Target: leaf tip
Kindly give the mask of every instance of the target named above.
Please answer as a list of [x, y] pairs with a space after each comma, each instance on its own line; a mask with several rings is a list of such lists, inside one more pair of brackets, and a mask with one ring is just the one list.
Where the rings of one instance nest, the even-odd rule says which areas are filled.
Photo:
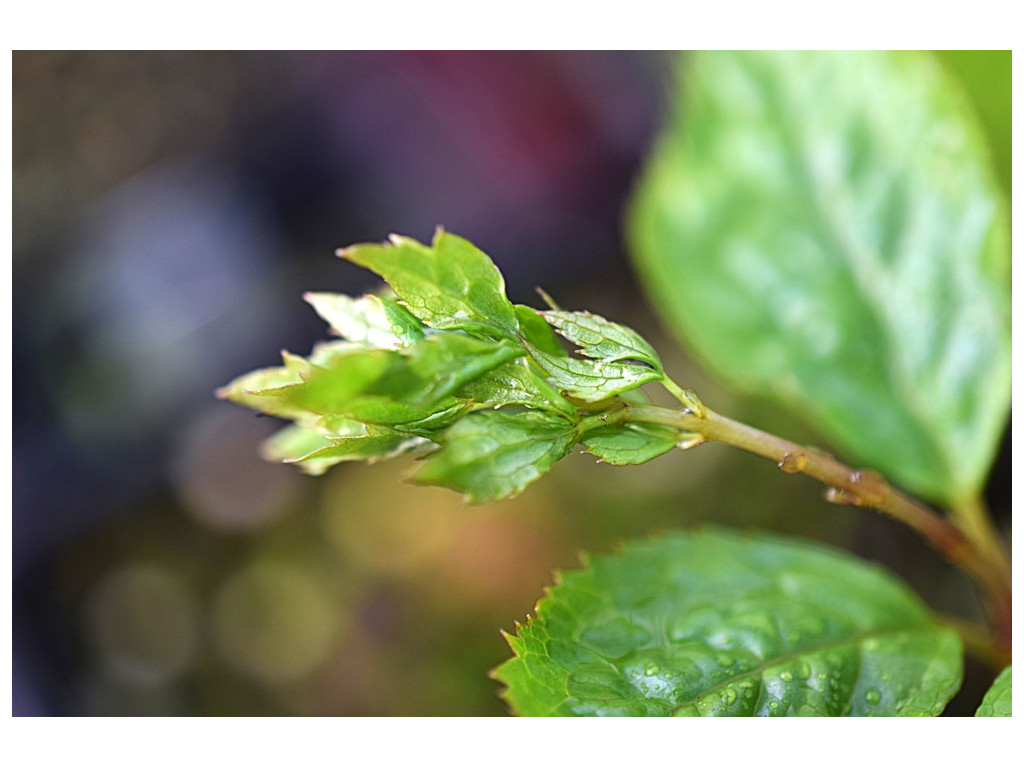
[[387, 237], [387, 242], [394, 246], [401, 246], [412, 241], [413, 239], [407, 236], [396, 233], [390, 233]]

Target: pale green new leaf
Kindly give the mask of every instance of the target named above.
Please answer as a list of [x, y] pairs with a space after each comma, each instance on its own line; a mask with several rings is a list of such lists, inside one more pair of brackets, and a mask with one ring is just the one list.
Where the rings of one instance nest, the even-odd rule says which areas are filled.
[[414, 344], [423, 338], [423, 328], [418, 319], [396, 302], [373, 295], [367, 295], [357, 298], [339, 294], [308, 292], [303, 297], [329, 325], [335, 334], [349, 341], [363, 346], [394, 349]]
[[520, 715], [774, 716], [937, 716], [959, 688], [962, 673], [961, 644], [955, 632], [937, 624], [921, 601], [890, 573], [828, 548], [765, 535], [744, 535], [711, 529], [628, 545], [618, 555], [594, 558], [585, 570], [565, 573], [538, 604], [535, 615], [508, 640], [516, 656], [493, 672], [508, 687], [503, 696]]
[[375, 272], [387, 281], [412, 314], [433, 328], [443, 330], [462, 330], [489, 335], [515, 338], [518, 328], [515, 311], [505, 294], [504, 279], [489, 257], [468, 241], [439, 229], [430, 246], [404, 236], [393, 235], [387, 244], [360, 244], [339, 250], [338, 255]]
[[370, 463], [399, 456], [415, 449], [431, 445], [430, 441], [422, 437], [406, 434], [380, 427], [368, 426], [366, 435], [360, 437], [338, 438], [331, 439], [328, 445], [304, 456], [289, 460], [289, 463], [296, 463], [308, 474], [319, 475], [335, 464], [350, 461], [366, 461]]
[[[300, 461], [314, 453], [333, 444], [320, 430], [295, 423], [282, 428], [263, 443], [261, 453], [266, 460], [271, 461], [289, 463]], [[320, 475], [336, 462], [311, 460], [305, 463], [302, 468], [307, 474]], [[358, 424], [360, 434], [365, 434], [365, 426]]]
[[977, 717], [1012, 717], [1012, 667], [1008, 667], [1003, 670], [990, 687], [976, 713]]
[[430, 441], [417, 435], [388, 428], [335, 418], [321, 419], [288, 425], [266, 440], [261, 449], [266, 460], [297, 464], [305, 474], [320, 475], [334, 465], [344, 461], [365, 460], [371, 463], [378, 460], [391, 458], [421, 446], [429, 445]]
[[678, 430], [657, 425], [635, 424], [601, 426], [586, 433], [581, 440], [588, 452], [600, 458], [603, 462], [614, 465], [625, 465], [645, 463], [672, 450], [681, 439]]
[[262, 455], [266, 460], [278, 462], [292, 462], [332, 444], [330, 440], [318, 429], [295, 423], [282, 428], [264, 442], [262, 446]]
[[302, 382], [295, 363], [281, 367], [274, 367], [258, 369], [238, 377], [216, 391], [216, 396], [221, 399], [226, 399], [270, 415], [291, 419], [300, 418], [309, 414], [307, 409], [279, 395]]
[[992, 175], [981, 134], [963, 99], [929, 55], [915, 52], [703, 52], [686, 57], [676, 113], [651, 160], [631, 210], [630, 237], [643, 281], [664, 315], [708, 366], [743, 389], [785, 400], [853, 460], [880, 469], [916, 493], [947, 504], [977, 492], [985, 478], [1006, 419], [1010, 394], [1009, 255], [1008, 218]]
[[476, 504], [514, 496], [545, 473], [572, 448], [577, 438], [575, 426], [556, 415], [538, 411], [509, 412], [502, 410], [487, 410], [466, 416], [447, 430], [440, 439], [443, 448], [429, 458], [413, 477], [416, 482], [448, 487], [464, 493], [468, 502]]

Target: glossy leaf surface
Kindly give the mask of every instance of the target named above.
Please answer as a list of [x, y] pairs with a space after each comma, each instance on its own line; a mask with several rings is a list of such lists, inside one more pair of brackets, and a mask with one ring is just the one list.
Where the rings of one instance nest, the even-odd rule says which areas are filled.
[[980, 717], [1012, 717], [1012, 667], [1008, 667], [1002, 671], [986, 694], [975, 716]]
[[460, 334], [442, 334], [426, 337], [420, 342], [400, 352], [386, 349], [361, 350], [334, 358], [326, 366], [314, 368], [306, 377], [305, 385], [281, 393], [311, 411], [343, 415], [370, 423], [397, 424], [422, 419], [454, 405], [456, 392], [485, 373], [524, 354], [522, 349], [512, 344], [487, 342]]
[[628, 424], [602, 427], [586, 433], [581, 442], [585, 445], [588, 452], [598, 457], [604, 462], [614, 465], [625, 465], [645, 463], [672, 450], [680, 439], [679, 432], [671, 428], [644, 424]]
[[332, 439], [328, 445], [293, 461], [310, 474], [319, 474], [334, 464], [347, 461], [365, 461], [372, 462], [394, 457], [430, 443], [424, 438], [412, 436], [383, 428], [370, 427], [367, 434], [361, 437], [341, 438]]
[[508, 639], [516, 657], [495, 670], [495, 678], [509, 686], [504, 696], [517, 714], [529, 715], [766, 716], [906, 716], [939, 714], [961, 684], [961, 643], [955, 633], [934, 623], [922, 602], [889, 573], [824, 547], [762, 535], [743, 535], [708, 529], [630, 545], [617, 555], [595, 558], [585, 570], [564, 574], [538, 605], [534, 616]]
[[576, 409], [548, 385], [539, 372], [535, 372], [527, 360], [514, 360], [491, 370], [459, 390], [459, 396], [478, 403], [499, 403], [503, 405], [523, 405], [532, 408], [557, 412], [572, 420], [577, 417]]
[[215, 392], [217, 396], [271, 415], [287, 418], [299, 418], [308, 414], [306, 409], [291, 402], [286, 396], [282, 396], [288, 389], [302, 383], [302, 379], [295, 367], [281, 366], [254, 370], [235, 379]]
[[396, 348], [416, 343], [424, 337], [422, 326], [417, 318], [396, 302], [372, 295], [353, 298], [343, 294], [313, 293], [305, 293], [304, 298], [329, 325], [335, 334], [351, 342], [371, 347]]
[[470, 503], [479, 503], [514, 496], [545, 473], [572, 448], [577, 438], [575, 427], [558, 416], [536, 411], [509, 412], [502, 410], [490, 410], [471, 414], [453, 425], [442, 435], [443, 449], [428, 459], [414, 477], [415, 481], [448, 487], [463, 492]]
[[543, 312], [543, 317], [565, 338], [579, 347], [580, 353], [590, 358], [607, 362], [633, 361], [647, 364], [658, 372], [662, 372], [661, 362], [656, 352], [650, 344], [632, 329], [588, 312], [569, 312], [560, 310]]
[[359, 265], [369, 268], [387, 281], [412, 314], [433, 328], [442, 330], [459, 329], [513, 338], [518, 328], [515, 310], [505, 295], [504, 279], [489, 257], [464, 238], [439, 230], [430, 246], [404, 236], [392, 236], [390, 243], [355, 245], [339, 251], [339, 255]]
[[614, 362], [550, 355], [534, 347], [531, 352], [538, 365], [543, 369], [552, 385], [565, 395], [584, 402], [598, 402], [662, 378], [662, 374], [650, 366], [628, 362]]
[[707, 52], [685, 59], [678, 110], [655, 152], [631, 211], [630, 236], [643, 280], [665, 316], [707, 366], [742, 388], [790, 403], [850, 458], [883, 471], [914, 492], [945, 503], [975, 493], [984, 479], [1006, 419], [1010, 389], [1008, 224], [979, 130], [961, 98], [932, 58], [922, 53]]
[[562, 346], [552, 329], [541, 313], [531, 307], [524, 305], [514, 305], [521, 332], [526, 341], [545, 352], [552, 355], [562, 357], [567, 356], [567, 352]]

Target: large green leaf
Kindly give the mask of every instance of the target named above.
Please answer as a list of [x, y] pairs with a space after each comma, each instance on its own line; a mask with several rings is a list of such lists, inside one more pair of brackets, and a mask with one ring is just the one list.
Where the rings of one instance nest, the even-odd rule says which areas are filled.
[[963, 84], [966, 94], [977, 113], [986, 135], [988, 145], [992, 154], [995, 173], [999, 177], [1004, 194], [1010, 196], [1012, 187], [1012, 50], [943, 50], [935, 52], [947, 70]]
[[1008, 667], [1002, 671], [986, 694], [976, 713], [977, 717], [1012, 717], [1012, 667]]
[[984, 480], [1008, 412], [1010, 385], [1008, 225], [976, 121], [931, 56], [922, 53], [696, 53], [685, 61], [678, 110], [654, 154], [631, 210], [630, 237], [642, 278], [664, 315], [708, 366], [740, 387], [789, 402], [853, 459], [881, 469], [918, 494], [946, 503], [976, 492]]
[[516, 656], [494, 671], [495, 677], [509, 687], [504, 695], [516, 713], [524, 715], [567, 715], [906, 716], [939, 714], [961, 685], [961, 642], [953, 631], [936, 625], [921, 601], [889, 573], [827, 548], [777, 538], [706, 530], [631, 545], [615, 556], [594, 558], [587, 569], [565, 574], [538, 605], [534, 616], [508, 639]]

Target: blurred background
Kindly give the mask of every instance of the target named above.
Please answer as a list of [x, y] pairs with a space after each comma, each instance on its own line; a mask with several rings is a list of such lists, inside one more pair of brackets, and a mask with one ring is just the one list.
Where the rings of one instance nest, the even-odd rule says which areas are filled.
[[[307, 290], [359, 293], [376, 287], [373, 276], [333, 257], [334, 248], [399, 232], [427, 241], [438, 224], [475, 242], [499, 263], [514, 301], [539, 305], [532, 288], [542, 286], [568, 308], [586, 308], [635, 327], [660, 349], [674, 378], [697, 390], [713, 408], [796, 440], [816, 441], [808, 426], [725, 389], [694, 366], [647, 307], [633, 280], [621, 233], [622, 211], [667, 107], [677, 58], [657, 52], [13, 53], [13, 710], [15, 715], [502, 715], [507, 711], [487, 673], [510, 655], [501, 634], [530, 613], [556, 569], [576, 568], [582, 551], [607, 552], [624, 539], [710, 522], [793, 533], [844, 547], [900, 572], [939, 611], [975, 616], [973, 588], [910, 534], [876, 514], [826, 505], [816, 483], [780, 474], [771, 464], [716, 445], [669, 455], [637, 468], [613, 468], [575, 454], [515, 500], [468, 508], [454, 492], [406, 485], [407, 461], [340, 466], [319, 479], [259, 460], [257, 447], [279, 424], [213, 397], [213, 390], [249, 369], [277, 364], [281, 348], [305, 354], [327, 329], [300, 297]], [[1009, 194], [1010, 53], [945, 53], [942, 61], [960, 78], [984, 120]], [[998, 522], [1009, 526], [1009, 432], [987, 493]], [[972, 713], [990, 678], [975, 669], [949, 714]]]

